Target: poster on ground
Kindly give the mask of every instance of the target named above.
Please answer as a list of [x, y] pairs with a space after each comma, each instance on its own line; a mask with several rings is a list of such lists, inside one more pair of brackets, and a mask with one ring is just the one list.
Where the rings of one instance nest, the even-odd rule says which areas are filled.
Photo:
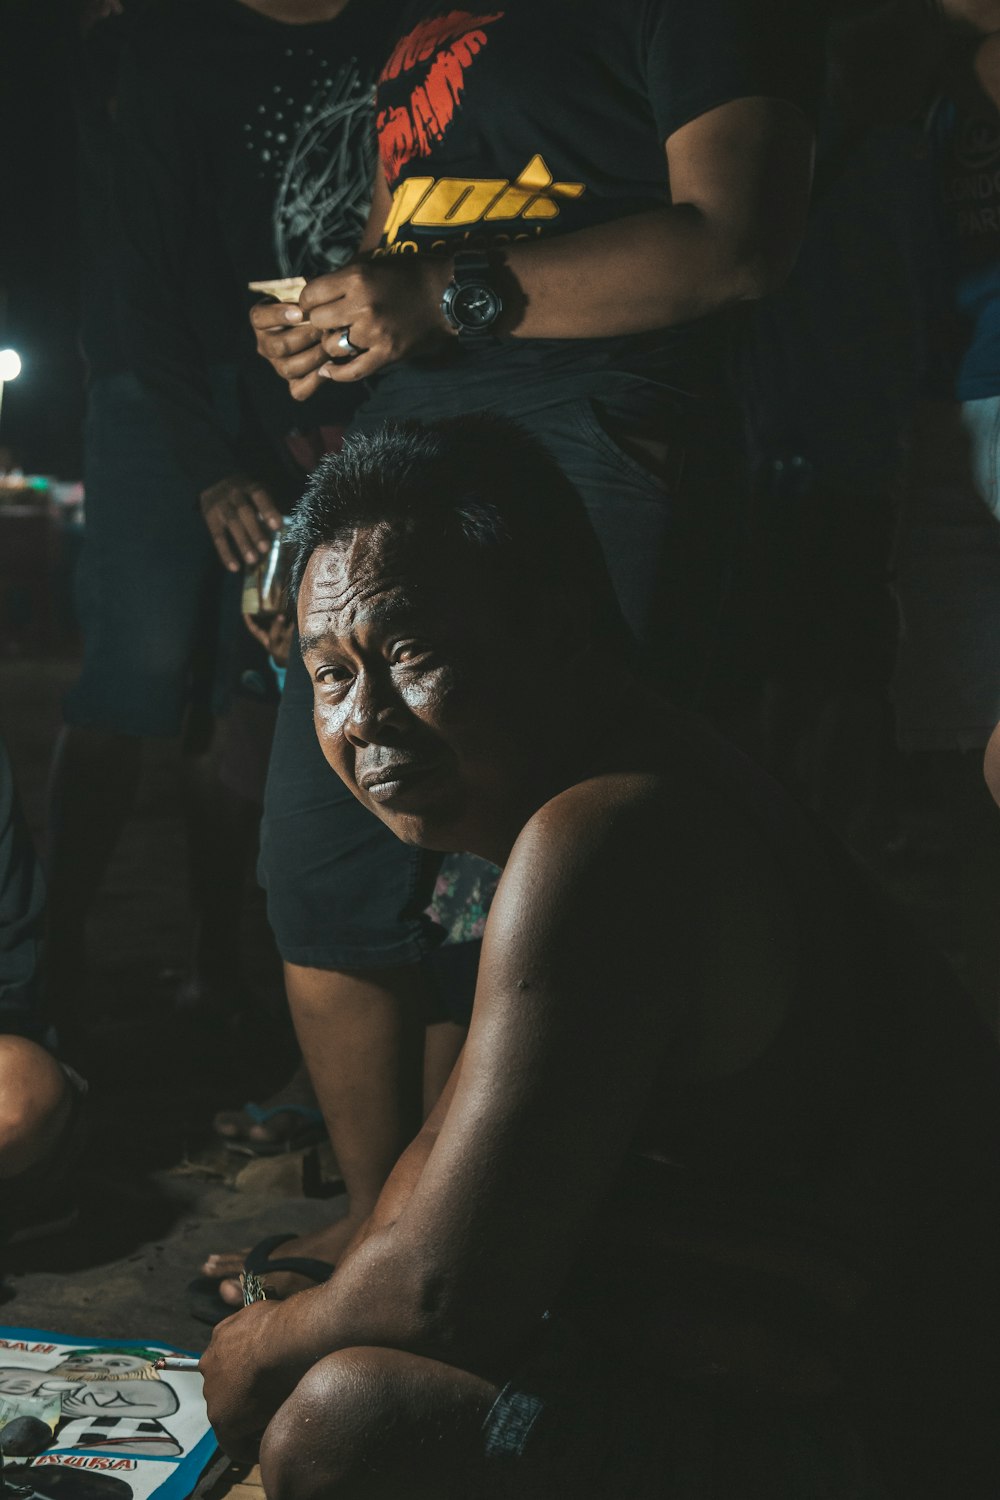
[[197, 1371], [156, 1371], [153, 1362], [161, 1356], [187, 1353], [161, 1342], [90, 1340], [42, 1331], [0, 1327], [0, 1425], [19, 1413], [38, 1416], [53, 1428], [52, 1443], [31, 1459], [7, 1457], [5, 1464], [6, 1500], [176, 1500], [190, 1496], [216, 1452]]

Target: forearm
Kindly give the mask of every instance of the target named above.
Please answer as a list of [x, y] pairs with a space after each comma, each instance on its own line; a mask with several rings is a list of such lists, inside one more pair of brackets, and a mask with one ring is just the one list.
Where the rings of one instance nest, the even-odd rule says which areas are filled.
[[[516, 244], [505, 249], [497, 280], [505, 305], [497, 331], [521, 338], [594, 338], [636, 334], [689, 322], [731, 304], [761, 296], [782, 279], [789, 266], [760, 246], [719, 229], [694, 206], [684, 204], [651, 211], [530, 244]], [[433, 279], [433, 294], [439, 298], [452, 276], [452, 261], [441, 261]]]
[[[329, 1283], [282, 1303], [274, 1338], [289, 1369], [304, 1372], [318, 1359], [343, 1348], [361, 1346], [390, 1347], [437, 1358], [463, 1360], [467, 1365], [487, 1363], [507, 1335], [518, 1337], [511, 1318], [504, 1316], [499, 1341], [487, 1310], [477, 1331], [471, 1308], [481, 1308], [484, 1298], [462, 1299], [460, 1265], [475, 1267], [464, 1250], [464, 1232], [460, 1225], [452, 1235], [441, 1221], [429, 1232], [424, 1213], [410, 1207], [433, 1151], [458, 1080], [457, 1068], [428, 1122], [397, 1162], [367, 1223], [359, 1230]], [[460, 1317], [455, 1309], [463, 1304], [466, 1312]]]
[[447, 1314], [444, 1297], [432, 1294], [431, 1286], [444, 1280], [437, 1259], [440, 1243], [413, 1231], [405, 1213], [433, 1144], [433, 1135], [421, 1134], [396, 1165], [369, 1220], [360, 1229], [327, 1284], [283, 1302], [278, 1319], [269, 1330], [274, 1361], [296, 1378], [327, 1354], [349, 1347], [392, 1347], [437, 1358], [454, 1354], [457, 1332]]

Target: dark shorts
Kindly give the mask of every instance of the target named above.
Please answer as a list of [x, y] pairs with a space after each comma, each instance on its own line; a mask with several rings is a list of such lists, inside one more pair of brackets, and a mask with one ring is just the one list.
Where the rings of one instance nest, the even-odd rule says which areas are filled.
[[[516, 419], [543, 442], [578, 489], [602, 545], [623, 610], [665, 687], [684, 702], [696, 700], [710, 654], [737, 528], [738, 500], [736, 423], [733, 416], [646, 383], [634, 383], [516, 413]], [[260, 878], [268, 893], [268, 914], [281, 954], [287, 961], [311, 967], [360, 969], [413, 962], [436, 947], [441, 937], [421, 914], [429, 899], [439, 859], [404, 846], [348, 793], [322, 758], [313, 730], [311, 685], [294, 645], [269, 770], [261, 843]], [[399, 409], [386, 410], [376, 395], [354, 423], [354, 430], [368, 431], [400, 416]], [[656, 474], [630, 448], [630, 434], [655, 432], [660, 452]]]
[[548, 1321], [516, 1378], [504, 1386], [482, 1425], [483, 1483], [471, 1491], [485, 1500], [550, 1500], [565, 1495], [577, 1500], [804, 1500], [891, 1500], [863, 1441], [844, 1413], [826, 1408], [784, 1409], [711, 1397], [638, 1370], [627, 1353], [557, 1316]]
[[[197, 505], [197, 496], [170, 453], [157, 411], [132, 374], [124, 373], [95, 378], [89, 391], [85, 438], [86, 518], [83, 549], [76, 580], [78, 609], [84, 636], [84, 658], [80, 677], [64, 698], [66, 723], [138, 736], [167, 737], [178, 734], [187, 706], [195, 701], [220, 713], [227, 701], [239, 631], [240, 576], [228, 574], [220, 564]], [[229, 427], [236, 423], [236, 372], [220, 369], [212, 372], [217, 404]]]

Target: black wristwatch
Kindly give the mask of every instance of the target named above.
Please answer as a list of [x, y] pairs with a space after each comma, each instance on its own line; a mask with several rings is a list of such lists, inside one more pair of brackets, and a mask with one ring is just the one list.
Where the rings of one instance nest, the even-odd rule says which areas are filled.
[[454, 275], [442, 296], [441, 311], [450, 326], [457, 331], [461, 341], [472, 343], [491, 338], [494, 326], [503, 308], [502, 298], [491, 281], [490, 257], [483, 251], [469, 250], [457, 252], [454, 257]]

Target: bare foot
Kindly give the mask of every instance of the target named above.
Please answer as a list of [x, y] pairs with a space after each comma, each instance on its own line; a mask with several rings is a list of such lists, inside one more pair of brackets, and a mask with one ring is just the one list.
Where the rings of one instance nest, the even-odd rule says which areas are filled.
[[[271, 1253], [272, 1261], [288, 1257], [310, 1257], [335, 1265], [359, 1226], [358, 1222], [349, 1217], [327, 1228], [290, 1240], [276, 1247]], [[218, 1294], [228, 1305], [239, 1307], [243, 1305], [243, 1294], [238, 1277], [244, 1266], [247, 1250], [210, 1254], [200, 1268], [203, 1275], [222, 1278]], [[265, 1272], [260, 1275], [269, 1296], [280, 1300], [316, 1285], [313, 1279], [288, 1272]]]
[[[222, 1139], [233, 1142], [248, 1141], [260, 1144], [279, 1144], [286, 1141], [303, 1127], [302, 1107], [313, 1110], [319, 1108], [304, 1065], [301, 1061], [296, 1071], [287, 1083], [264, 1101], [262, 1108], [269, 1111], [277, 1111], [264, 1122], [258, 1121], [244, 1109], [218, 1111], [213, 1119], [213, 1129]], [[291, 1106], [287, 1111], [281, 1111], [281, 1105]]]

